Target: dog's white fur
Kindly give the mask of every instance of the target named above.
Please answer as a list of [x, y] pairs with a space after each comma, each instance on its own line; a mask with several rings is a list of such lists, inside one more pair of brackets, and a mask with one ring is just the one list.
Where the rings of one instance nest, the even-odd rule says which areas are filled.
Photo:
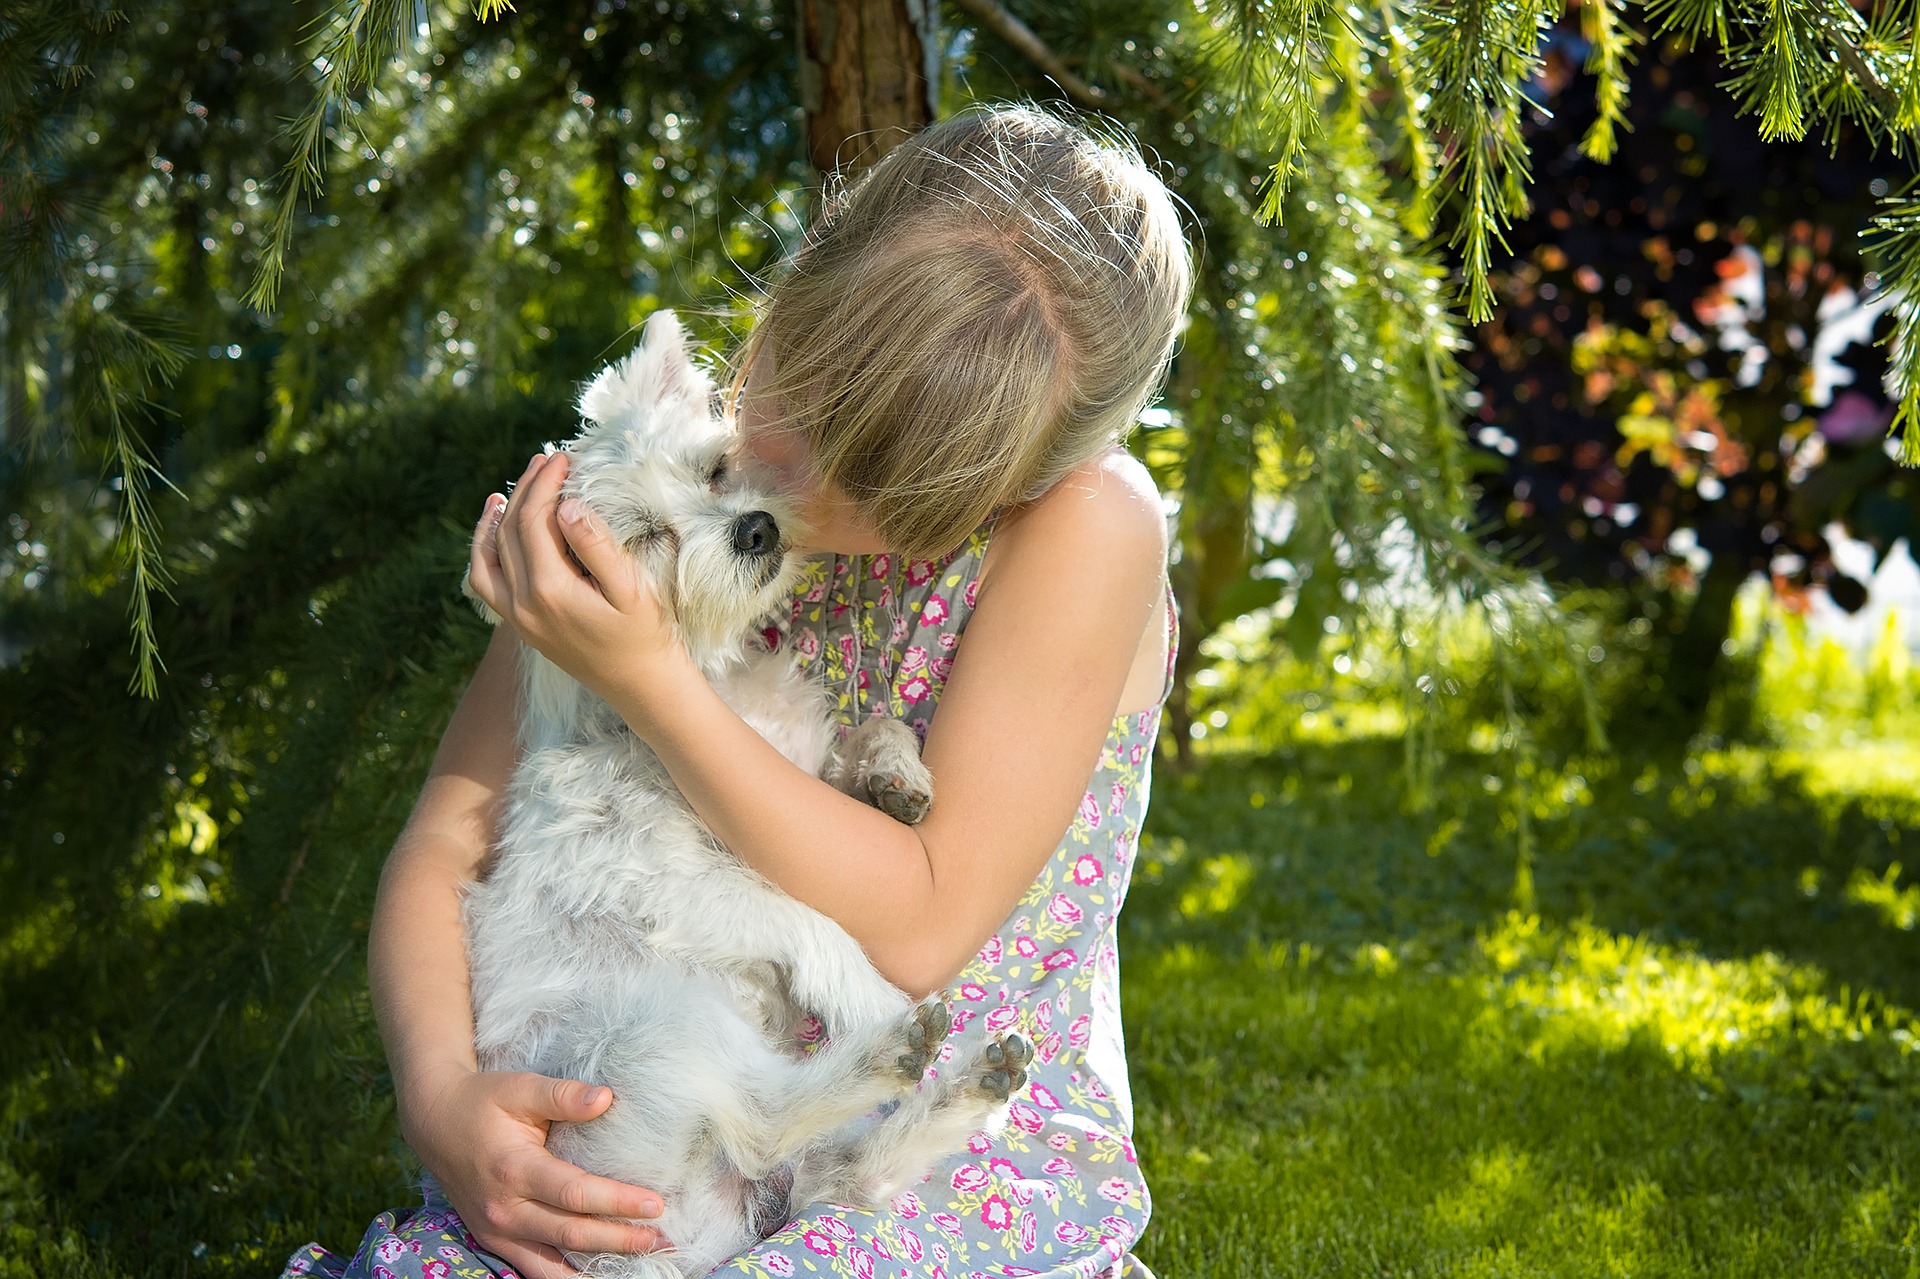
[[[920, 1178], [972, 1132], [1003, 1122], [1006, 1093], [1020, 1085], [1030, 1050], [1015, 1036], [974, 1042], [963, 1066], [920, 1077], [936, 1052], [945, 1062], [946, 1009], [936, 1002], [915, 1006], [879, 975], [856, 942], [832, 921], [784, 894], [721, 847], [675, 788], [662, 765], [611, 708], [533, 650], [522, 648], [521, 758], [508, 793], [496, 855], [463, 906], [481, 1067], [525, 1070], [610, 1085], [617, 1099], [599, 1119], [551, 1128], [549, 1148], [584, 1168], [661, 1192], [667, 1252], [568, 1257], [593, 1274], [638, 1279], [703, 1274], [787, 1219], [788, 1206], [822, 1201], [874, 1205]], [[798, 569], [788, 505], [744, 464], [728, 422], [713, 413], [713, 384], [690, 360], [679, 323], [664, 310], [650, 318], [637, 351], [600, 374], [583, 395], [565, 491], [580, 498], [637, 558], [692, 655], [726, 702], [795, 764], [910, 821], [924, 813], [931, 789], [912, 734], [896, 720], [872, 719], [839, 744], [823, 691], [797, 674], [787, 653], [762, 651], [753, 626], [787, 598]], [[798, 1052], [793, 1033], [807, 1012], [824, 1024], [829, 1042], [809, 1057]]]

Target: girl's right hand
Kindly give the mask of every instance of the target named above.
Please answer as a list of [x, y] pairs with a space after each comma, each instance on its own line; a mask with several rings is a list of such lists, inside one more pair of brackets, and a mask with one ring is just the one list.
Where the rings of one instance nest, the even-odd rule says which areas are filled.
[[613, 1101], [609, 1088], [522, 1072], [481, 1072], [460, 1073], [402, 1116], [406, 1137], [478, 1243], [530, 1279], [569, 1279], [577, 1274], [560, 1252], [647, 1252], [666, 1243], [656, 1229], [605, 1219], [658, 1217], [663, 1205], [655, 1192], [589, 1173], [548, 1153], [544, 1144], [551, 1122], [591, 1120]]

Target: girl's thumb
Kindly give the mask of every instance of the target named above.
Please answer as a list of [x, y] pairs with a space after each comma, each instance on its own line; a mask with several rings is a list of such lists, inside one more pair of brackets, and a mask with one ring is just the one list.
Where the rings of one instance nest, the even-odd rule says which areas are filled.
[[536, 1076], [544, 1086], [540, 1091], [544, 1093], [539, 1107], [543, 1118], [570, 1121], [592, 1118], [603, 1112], [612, 1100], [611, 1090], [603, 1085], [591, 1085], [582, 1081]]

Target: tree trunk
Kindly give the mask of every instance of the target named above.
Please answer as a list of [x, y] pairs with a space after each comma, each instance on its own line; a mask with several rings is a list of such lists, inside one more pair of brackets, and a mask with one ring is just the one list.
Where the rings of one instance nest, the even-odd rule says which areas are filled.
[[932, 121], [937, 108], [940, 62], [937, 0], [799, 0], [799, 65], [801, 98], [805, 110], [808, 154], [817, 173], [854, 172], [871, 163]]

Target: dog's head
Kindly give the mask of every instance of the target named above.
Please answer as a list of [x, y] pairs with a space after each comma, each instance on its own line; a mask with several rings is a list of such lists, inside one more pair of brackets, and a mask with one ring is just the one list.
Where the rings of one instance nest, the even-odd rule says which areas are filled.
[[723, 665], [741, 652], [755, 622], [782, 602], [799, 567], [792, 506], [765, 472], [746, 459], [730, 422], [714, 412], [714, 383], [690, 358], [683, 329], [671, 311], [660, 310], [647, 320], [639, 348], [598, 374], [579, 399], [583, 430], [564, 446], [571, 458], [564, 493], [584, 501], [639, 563], [667, 613], [702, 668]]

